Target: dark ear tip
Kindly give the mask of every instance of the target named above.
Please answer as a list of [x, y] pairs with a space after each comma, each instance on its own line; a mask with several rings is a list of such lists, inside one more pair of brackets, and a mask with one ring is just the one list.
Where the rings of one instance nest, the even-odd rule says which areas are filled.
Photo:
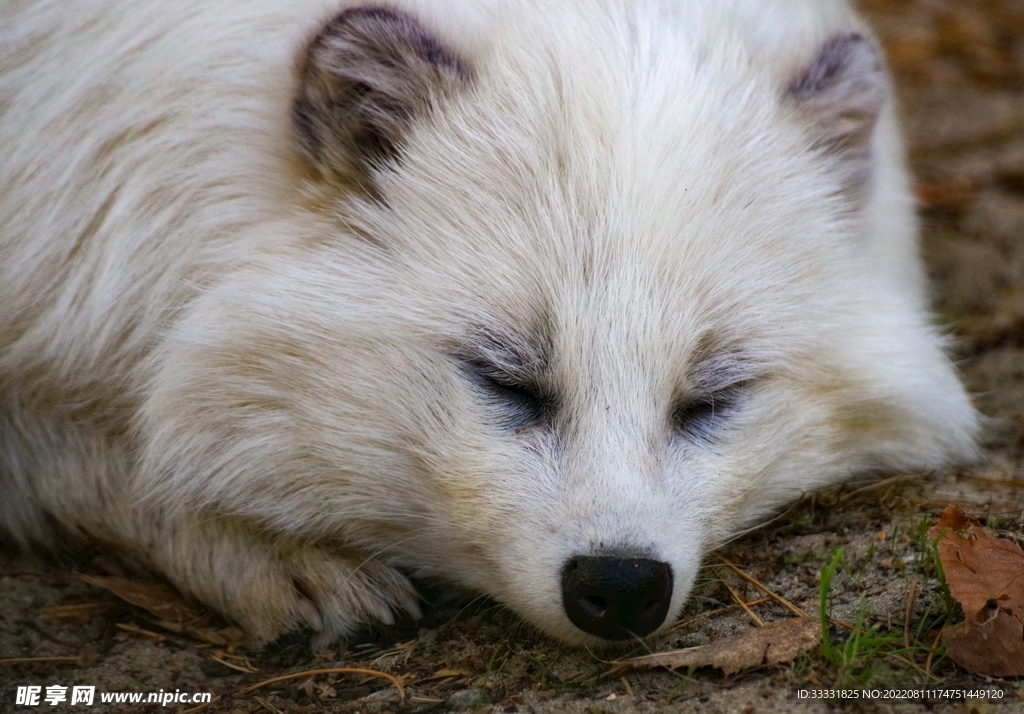
[[[368, 5], [347, 8], [328, 21], [308, 46], [306, 54], [306, 66], [315, 61], [320, 50], [337, 51], [338, 46], [348, 42], [349, 51], [355, 53], [348, 60], [375, 61], [383, 65], [390, 65], [389, 59], [396, 59], [406, 52], [446, 73], [452, 73], [463, 79], [469, 79], [469, 73], [464, 63], [427, 30], [416, 17], [406, 12], [386, 7]], [[360, 58], [358, 53], [367, 53]]]
[[809, 127], [811, 145], [833, 159], [832, 165], [841, 177], [844, 193], [862, 202], [872, 175], [871, 139], [889, 93], [889, 85], [881, 49], [871, 37], [859, 31], [837, 33], [821, 44], [815, 57], [786, 87], [786, 102], [798, 111], [800, 117]]
[[416, 27], [416, 21], [406, 13], [389, 8], [374, 6], [355, 6], [341, 11], [328, 20], [308, 45], [306, 56], [307, 67], [316, 58], [317, 52], [324, 49], [334, 40], [343, 38], [352, 41], [372, 41], [375, 36], [394, 31], [404, 35], [408, 28]]
[[347, 31], [359, 31], [377, 23], [390, 24], [398, 24], [412, 21], [411, 17], [405, 13], [389, 8], [374, 6], [356, 6], [347, 8], [338, 13], [325, 23], [310, 45], [311, 49], [323, 44], [326, 38]]
[[373, 168], [398, 158], [406, 131], [417, 116], [430, 110], [438, 99], [468, 79], [467, 67], [412, 15], [385, 7], [367, 5], [347, 8], [325, 23], [307, 45], [299, 64], [299, 86], [292, 108], [293, 125], [302, 154], [319, 174], [364, 186], [371, 185]]
[[816, 56], [806, 70], [794, 78], [787, 87], [787, 94], [798, 101], [813, 97], [852, 79], [871, 77], [881, 78], [885, 70], [885, 66], [882, 52], [875, 41], [859, 32], [854, 31], [835, 35], [827, 40], [821, 47]]

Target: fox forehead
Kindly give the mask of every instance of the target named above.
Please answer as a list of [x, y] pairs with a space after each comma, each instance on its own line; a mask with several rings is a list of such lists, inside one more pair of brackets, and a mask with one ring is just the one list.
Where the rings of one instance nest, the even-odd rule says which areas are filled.
[[[570, 326], [576, 315], [608, 312], [625, 321], [660, 315], [677, 326], [723, 318], [723, 329], [743, 329], [735, 305], [772, 302], [786, 308], [788, 285], [809, 311], [815, 290], [828, 303], [840, 261], [856, 256], [855, 231], [828, 162], [808, 150], [806, 135], [780, 105], [784, 87], [746, 61], [707, 62], [700, 72], [680, 72], [675, 56], [641, 64], [627, 52], [632, 39], [622, 36], [620, 51], [604, 50], [631, 63], [611, 76], [635, 80], [602, 82], [588, 74], [587, 63], [547, 56], [547, 67], [526, 78], [505, 62], [477, 60], [475, 83], [410, 132], [401, 163], [379, 177], [387, 204], [353, 213], [361, 235], [374, 235], [395, 248], [392, 257], [436, 300], [450, 287], [453, 315], [472, 309], [508, 314], [507, 323]], [[487, 280], [480, 280], [480, 266], [488, 266]], [[515, 46], [516, 57], [533, 55]]]

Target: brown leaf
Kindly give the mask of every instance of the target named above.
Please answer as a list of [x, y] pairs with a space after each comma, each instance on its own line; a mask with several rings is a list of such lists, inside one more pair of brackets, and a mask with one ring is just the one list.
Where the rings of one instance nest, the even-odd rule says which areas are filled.
[[741, 670], [762, 665], [789, 662], [801, 654], [817, 647], [821, 641], [821, 627], [818, 619], [799, 617], [757, 628], [702, 646], [649, 655], [623, 660], [618, 664], [636, 667], [666, 667], [670, 669], [711, 666], [721, 668], [726, 676]]
[[[159, 582], [116, 576], [101, 576], [79, 575], [79, 579], [89, 584], [106, 590], [127, 603], [145, 610], [153, 616], [151, 623], [171, 632], [192, 637], [201, 641], [221, 646], [241, 644], [241, 632], [233, 627], [215, 630], [207, 626], [208, 614], [199, 608], [188, 603], [172, 587]], [[132, 626], [118, 624], [119, 628], [131, 630]]]
[[973, 673], [995, 677], [1019, 676], [1024, 670], [1024, 624], [1017, 618], [998, 608], [994, 616], [982, 624], [973, 624], [967, 621], [943, 629], [941, 639], [950, 657], [956, 664]]
[[952, 505], [945, 508], [939, 521], [936, 525], [929, 529], [928, 536], [934, 539], [944, 530], [960, 531], [972, 524], [976, 524], [976, 521], [968, 517], [960, 507]]
[[180, 624], [197, 621], [205, 614], [188, 603], [171, 587], [159, 582], [122, 577], [79, 575], [81, 581], [107, 591], [128, 603], [146, 610], [158, 619]]
[[1024, 551], [1013, 542], [993, 535], [967, 516], [958, 507], [952, 506], [945, 510], [938, 524], [928, 531], [929, 536], [936, 539], [939, 556], [951, 594], [963, 607], [965, 622], [944, 629], [942, 639], [952, 660], [970, 672], [988, 676], [1024, 676]]

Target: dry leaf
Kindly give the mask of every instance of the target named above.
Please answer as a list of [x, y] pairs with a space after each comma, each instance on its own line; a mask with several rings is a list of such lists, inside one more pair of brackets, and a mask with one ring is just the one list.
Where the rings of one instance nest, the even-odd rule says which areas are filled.
[[943, 629], [942, 640], [951, 659], [965, 669], [976, 674], [999, 677], [1024, 675], [1024, 551], [1013, 542], [994, 536], [966, 515], [958, 507], [952, 506], [945, 510], [938, 524], [928, 531], [929, 536], [936, 539], [939, 556], [950, 592], [961, 605], [965, 615], [965, 622]]
[[121, 623], [115, 623], [115, 627], [127, 632], [149, 638], [156, 642], [162, 642], [166, 640], [166, 637], [157, 633], [149, 631], [131, 624]]
[[993, 617], [981, 625], [972, 625], [966, 621], [943, 629], [941, 640], [951, 658], [960, 666], [973, 673], [997, 677], [1019, 676], [1024, 670], [1024, 625], [1019, 619], [997, 608]]
[[77, 577], [83, 582], [108, 591], [127, 603], [146, 610], [158, 619], [181, 624], [201, 619], [205, 614], [189, 604], [170, 586], [158, 582], [121, 577], [81, 575]]
[[649, 655], [624, 660], [617, 664], [633, 667], [666, 667], [670, 669], [711, 666], [721, 668], [727, 676], [742, 670], [762, 665], [788, 662], [820, 645], [821, 639], [821, 626], [819, 621], [813, 618], [798, 617], [758, 628], [702, 646]]
[[154, 617], [151, 623], [173, 633], [188, 636], [203, 642], [221, 647], [240, 646], [246, 641], [245, 632], [234, 626], [216, 628], [210, 627], [208, 613], [184, 600], [172, 587], [162, 583], [131, 578], [81, 575], [79, 579], [96, 587], [104, 589], [126, 602], [147, 611]]

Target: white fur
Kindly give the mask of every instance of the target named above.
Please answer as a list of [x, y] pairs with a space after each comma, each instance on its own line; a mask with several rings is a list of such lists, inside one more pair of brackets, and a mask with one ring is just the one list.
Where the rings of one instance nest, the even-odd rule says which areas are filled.
[[[343, 195], [311, 178], [295, 153], [289, 114], [300, 48], [342, 5], [321, 0], [207, 0], [163, 2], [6, 2], [0, 13], [0, 523], [21, 543], [48, 538], [44, 515], [159, 572], [267, 640], [303, 622], [323, 628], [324, 641], [401, 608], [416, 613], [415, 597], [397, 568], [448, 578], [491, 594], [549, 633], [573, 642], [591, 642], [562, 611], [559, 574], [565, 559], [603, 543], [645, 547], [670, 563], [677, 579], [668, 622], [678, 614], [706, 550], [800, 494], [867, 470], [933, 469], [970, 454], [976, 417], [927, 319], [910, 194], [891, 106], [886, 105], [872, 141], [874, 182], [863, 211], [850, 213], [831, 156], [811, 149], [807, 123], [784, 100], [787, 85], [835, 33], [866, 29], [843, 2], [816, 0], [545, 0], [388, 2], [408, 10], [473, 67], [470, 85], [412, 128], [399, 165], [378, 177], [387, 204]], [[451, 354], [488, 332], [529, 340], [547, 324], [565, 427], [510, 433], [464, 378]], [[746, 383], [740, 403], [717, 444], [704, 444], [671, 431], [672, 395], [701, 386], [698, 361], [715, 360], [711, 378]]]

